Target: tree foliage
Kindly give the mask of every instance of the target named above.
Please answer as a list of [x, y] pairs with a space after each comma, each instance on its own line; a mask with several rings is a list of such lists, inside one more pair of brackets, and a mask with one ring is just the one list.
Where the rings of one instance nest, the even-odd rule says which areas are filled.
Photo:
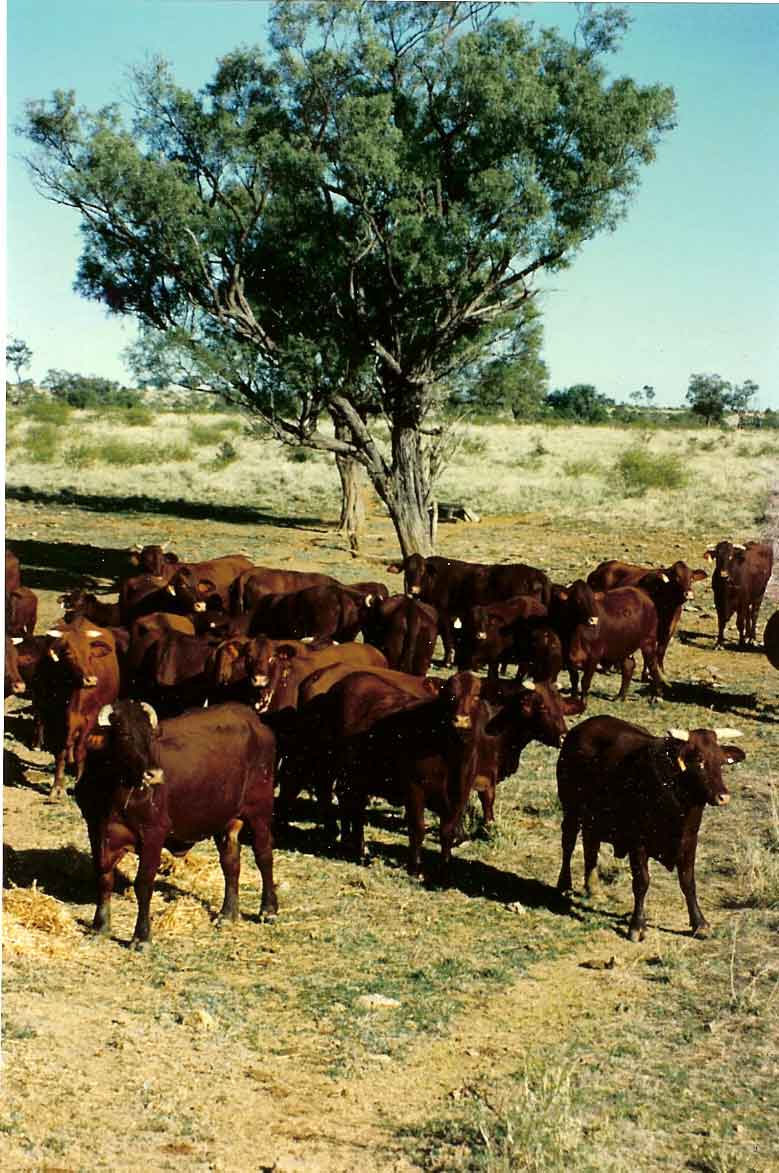
[[541, 356], [543, 340], [543, 326], [532, 302], [524, 312], [521, 326], [515, 339], [501, 354], [494, 356], [488, 352], [486, 359], [466, 369], [456, 381], [449, 399], [450, 406], [459, 410], [470, 409], [489, 415], [510, 412], [517, 421], [535, 419], [540, 412], [548, 389], [548, 368]]
[[76, 408], [94, 408], [112, 406], [129, 406], [138, 401], [136, 393], [130, 389], [122, 388], [119, 383], [99, 376], [92, 376], [56, 369], [50, 369], [40, 384], [45, 388], [58, 400]]
[[757, 384], [748, 379], [740, 386], [730, 383], [717, 374], [699, 374], [691, 374], [686, 397], [692, 413], [702, 418], [708, 424], [722, 422], [725, 413], [730, 411], [742, 413], [748, 410], [751, 401], [759, 389]]
[[6, 345], [6, 363], [12, 367], [16, 374], [17, 386], [21, 384], [21, 371], [32, 363], [33, 352], [25, 341], [19, 338], [13, 338], [8, 341]]
[[[426, 513], [442, 453], [428, 419], [441, 401], [445, 382], [502, 347], [516, 333], [533, 299], [535, 274], [564, 268], [588, 239], [619, 224], [663, 133], [674, 124], [673, 91], [608, 77], [603, 56], [615, 49], [625, 23], [623, 10], [585, 11], [576, 42], [507, 17], [505, 6], [486, 3], [276, 3], [272, 9], [270, 53], [243, 47], [220, 59], [213, 78], [197, 95], [177, 85], [167, 64], [158, 60], [134, 72], [134, 119], [126, 126], [117, 105], [90, 112], [79, 107], [71, 90], [29, 105], [24, 130], [37, 149], [29, 161], [34, 179], [47, 197], [79, 209], [84, 243], [76, 281], [78, 291], [161, 332], [174, 330], [178, 349], [287, 438], [359, 459], [393, 516], [404, 552], [430, 547]], [[370, 432], [368, 404], [392, 423], [389, 451]], [[326, 412], [340, 425], [333, 431], [319, 426]]]
[[545, 405], [552, 414], [562, 419], [583, 423], [603, 423], [609, 418], [609, 410], [615, 402], [596, 390], [596, 386], [589, 384], [576, 384], [570, 387], [552, 391], [546, 398]]

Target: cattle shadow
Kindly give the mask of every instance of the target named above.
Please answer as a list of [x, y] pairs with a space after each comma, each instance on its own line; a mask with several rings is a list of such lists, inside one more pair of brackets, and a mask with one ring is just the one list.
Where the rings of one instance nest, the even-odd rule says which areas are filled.
[[755, 692], [743, 693], [732, 692], [708, 685], [704, 682], [686, 682], [676, 681], [671, 683], [665, 696], [667, 700], [708, 709], [717, 712], [730, 712], [744, 708], [753, 711], [738, 714], [748, 719], [759, 720], [763, 715], [754, 711], [758, 698]]
[[[6, 497], [10, 500], [77, 507], [83, 510], [121, 515], [162, 515], [191, 520], [218, 521], [242, 525], [266, 525], [283, 528], [320, 530], [328, 533], [335, 529], [334, 522], [315, 516], [295, 516], [271, 512], [247, 506], [218, 504], [180, 499], [162, 499], [141, 495], [122, 497], [81, 493], [68, 489], [49, 491], [23, 486], [6, 486]], [[12, 546], [16, 553], [16, 543]]]
[[[26, 848], [18, 851], [8, 844], [3, 843], [3, 886], [29, 889], [36, 886], [55, 899], [72, 904], [84, 904], [95, 903], [95, 878], [91, 854], [72, 845], [53, 848]], [[127, 890], [131, 883], [118, 871], [114, 890], [118, 895]]]
[[129, 565], [127, 548], [119, 549], [75, 542], [39, 541], [31, 539], [11, 540], [10, 547], [22, 563], [22, 580], [24, 585], [33, 589], [63, 592], [82, 586], [107, 593], [117, 589], [112, 585], [106, 585], [106, 580], [113, 584], [123, 575], [127, 573]]
[[47, 764], [30, 763], [24, 760], [11, 750], [3, 748], [3, 786], [12, 789], [24, 789], [36, 792], [44, 796], [48, 796], [51, 788], [51, 779], [30, 779], [27, 772], [31, 770], [41, 773], [48, 773], [50, 768]]

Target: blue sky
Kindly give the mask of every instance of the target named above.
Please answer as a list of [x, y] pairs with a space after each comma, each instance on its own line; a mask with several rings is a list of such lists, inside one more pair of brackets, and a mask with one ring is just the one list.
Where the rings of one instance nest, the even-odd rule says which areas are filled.
[[[776, 226], [779, 185], [779, 4], [631, 4], [632, 25], [611, 67], [614, 74], [673, 85], [678, 99], [678, 127], [660, 147], [657, 161], [644, 171], [641, 189], [627, 219], [616, 231], [587, 245], [569, 270], [542, 284], [546, 358], [553, 388], [587, 381], [618, 400], [647, 383], [654, 386], [659, 404], [681, 404], [691, 372], [715, 372], [738, 384], [749, 378], [760, 384], [758, 406], [779, 408], [779, 231]], [[136, 336], [133, 321], [115, 319], [71, 291], [80, 246], [76, 213], [49, 203], [34, 191], [20, 158], [27, 147], [12, 131], [27, 99], [48, 97], [55, 88], [75, 88], [79, 103], [92, 108], [122, 98], [128, 67], [158, 53], [172, 61], [178, 81], [197, 89], [210, 78], [216, 58], [236, 45], [262, 41], [268, 5], [262, 0], [8, 0], [7, 334], [25, 339], [35, 355], [28, 375], [40, 379], [51, 366], [130, 381], [120, 353]], [[570, 4], [524, 4], [514, 6], [519, 17], [571, 32], [577, 15]]]

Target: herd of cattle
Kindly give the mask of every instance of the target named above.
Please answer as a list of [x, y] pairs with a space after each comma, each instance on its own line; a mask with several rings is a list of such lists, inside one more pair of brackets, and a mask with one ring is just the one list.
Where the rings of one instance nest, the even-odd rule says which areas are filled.
[[[566, 587], [553, 584], [542, 570], [523, 564], [485, 565], [414, 554], [386, 569], [404, 575], [404, 593], [392, 595], [380, 581], [345, 584], [321, 574], [258, 567], [242, 554], [189, 564], [157, 545], [131, 551], [115, 604], [79, 589], [62, 596], [63, 620], [36, 636], [37, 598], [21, 581], [19, 560], [7, 549], [5, 695], [27, 696], [32, 703], [31, 744], [54, 754], [53, 796], [63, 795], [66, 765], [76, 774], [75, 797], [87, 824], [97, 882], [95, 929], [108, 932], [115, 865], [128, 849], [139, 854], [135, 946], [150, 940], [149, 904], [163, 846], [179, 855], [209, 836], [217, 842], [226, 887], [221, 918], [237, 919], [241, 843], [251, 843], [262, 881], [261, 915], [276, 914], [272, 841], [295, 818], [297, 797], [304, 787], [316, 797], [319, 820], [350, 858], [363, 858], [366, 805], [373, 795], [405, 808], [409, 838], [408, 872], [419, 875], [427, 808], [440, 818], [441, 874], [445, 882], [469, 797], [478, 792], [486, 823], [492, 820], [496, 784], [516, 771], [522, 751], [532, 739], [559, 748], [558, 791], [563, 810], [560, 892], [571, 890], [570, 858], [581, 829], [587, 891], [592, 890], [601, 841], [630, 859], [635, 901], [629, 937], [643, 936], [649, 857], [677, 870], [694, 934], [704, 935], [708, 927], [695, 896], [694, 861], [703, 807], [729, 801], [721, 766], [744, 759], [743, 750], [719, 741], [737, 729], [671, 729], [663, 737], [609, 715], [582, 720], [566, 737], [566, 717], [584, 712], [595, 669], [619, 668], [624, 699], [639, 650], [653, 696], [668, 690], [663, 661], [686, 601], [707, 572], [680, 561], [661, 569], [610, 560]], [[773, 567], [771, 544], [721, 542], [707, 549], [718, 620], [717, 647], [735, 613], [741, 648], [755, 644], [757, 615]], [[763, 643], [770, 662], [779, 669], [779, 611], [767, 624]], [[428, 676], [438, 635], [449, 679]], [[570, 676], [570, 697], [561, 695], [556, 680], [563, 669]], [[509, 664], [516, 665], [516, 679], [501, 678]]]

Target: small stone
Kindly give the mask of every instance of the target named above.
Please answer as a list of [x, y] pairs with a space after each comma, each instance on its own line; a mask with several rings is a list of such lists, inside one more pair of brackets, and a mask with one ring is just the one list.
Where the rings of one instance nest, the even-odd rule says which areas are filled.
[[520, 901], [514, 901], [507, 904], [506, 907], [507, 911], [517, 914], [523, 914], [527, 911]]
[[396, 999], [376, 993], [360, 995], [356, 1000], [356, 1005], [366, 1009], [394, 1009], [401, 1007], [401, 1002]]

